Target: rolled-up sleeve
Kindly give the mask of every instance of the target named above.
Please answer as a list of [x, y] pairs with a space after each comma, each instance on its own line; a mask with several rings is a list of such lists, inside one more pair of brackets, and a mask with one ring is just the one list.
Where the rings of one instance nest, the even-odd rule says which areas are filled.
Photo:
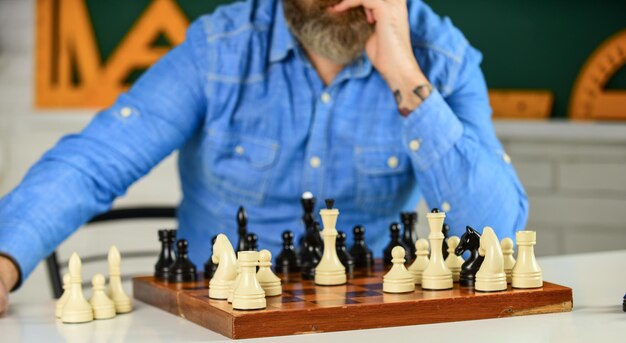
[[450, 85], [451, 92], [445, 96], [436, 90], [414, 111], [403, 122], [403, 142], [407, 153], [410, 157], [417, 181], [428, 205], [442, 209], [447, 212], [447, 222], [451, 224], [453, 234], [460, 235], [465, 226], [469, 225], [481, 230], [485, 226], [493, 226], [500, 238], [513, 237], [515, 231], [524, 229], [528, 215], [528, 202], [526, 194], [511, 162], [495, 134], [492, 122], [487, 87], [480, 67], [481, 57], [479, 52], [469, 47], [453, 78], [455, 82]]
[[8, 255], [17, 262], [22, 280], [26, 279], [41, 259], [50, 253], [75, 230], [94, 216], [109, 209], [115, 198], [125, 193], [129, 186], [147, 173], [163, 159], [185, 143], [196, 131], [204, 116], [206, 99], [202, 79], [203, 73], [199, 50], [206, 48], [206, 39], [202, 23], [195, 22], [190, 28], [185, 42], [168, 53], [139, 79], [128, 93], [121, 95], [111, 107], [100, 112], [82, 132], [64, 137], [35, 164], [16, 188], [0, 200], [0, 253]]

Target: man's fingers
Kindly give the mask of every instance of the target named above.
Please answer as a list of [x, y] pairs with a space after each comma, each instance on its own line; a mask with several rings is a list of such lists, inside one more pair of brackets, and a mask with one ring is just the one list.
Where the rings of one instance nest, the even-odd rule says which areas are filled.
[[345, 0], [332, 7], [332, 10], [338, 12], [344, 11], [352, 8], [359, 7], [363, 7], [370, 10], [376, 10], [380, 8], [384, 5], [386, 0]]
[[365, 11], [368, 23], [373, 24], [377, 21], [376, 20], [372, 10], [368, 9], [365, 9]]

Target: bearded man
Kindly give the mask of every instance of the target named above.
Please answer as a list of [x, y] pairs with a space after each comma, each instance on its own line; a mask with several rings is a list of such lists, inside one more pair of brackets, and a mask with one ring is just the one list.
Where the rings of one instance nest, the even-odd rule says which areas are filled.
[[173, 151], [178, 150], [183, 199], [178, 208], [179, 237], [190, 241], [190, 258], [198, 265], [208, 258], [211, 236], [223, 232], [235, 240], [235, 213], [241, 204], [248, 210], [250, 229], [259, 235], [259, 245], [276, 253], [280, 248], [280, 232], [289, 228], [301, 234], [299, 195], [308, 190], [321, 199], [333, 197], [341, 211], [338, 228], [348, 231], [354, 224], [363, 224], [368, 230], [367, 242], [379, 256], [388, 240], [387, 228], [403, 207], [413, 207], [421, 195], [429, 206], [444, 210], [454, 235], [459, 235], [466, 225], [494, 227], [500, 238], [510, 237], [527, 223], [527, 198], [509, 159], [495, 135], [492, 125], [486, 85], [480, 67], [481, 56], [447, 18], [438, 17], [424, 2], [399, 0], [249, 0], [222, 7], [192, 23], [185, 41], [154, 65], [127, 93], [120, 96], [114, 105], [98, 114], [83, 132], [65, 137], [33, 166], [20, 185], [0, 202], [0, 310], [6, 309], [7, 292], [25, 280], [41, 259], [90, 218], [110, 208], [112, 201]]

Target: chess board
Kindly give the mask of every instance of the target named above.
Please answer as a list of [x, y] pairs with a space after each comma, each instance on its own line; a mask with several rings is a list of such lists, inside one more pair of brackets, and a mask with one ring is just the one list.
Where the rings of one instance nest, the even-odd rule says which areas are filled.
[[136, 299], [186, 319], [230, 338], [237, 339], [388, 327], [484, 319], [572, 311], [572, 289], [546, 282], [542, 288], [522, 290], [508, 288], [508, 291], [488, 293], [476, 292], [471, 288], [460, 287], [455, 283], [454, 289], [441, 291], [424, 291], [418, 286], [415, 292], [400, 294], [390, 294], [382, 292], [382, 282], [385, 271], [380, 260], [370, 271], [357, 271], [349, 277], [346, 286], [316, 286], [313, 281], [303, 280], [297, 275], [289, 275], [283, 278], [283, 296], [267, 297], [267, 308], [263, 310], [246, 311], [234, 310], [229, 302], [208, 298], [208, 279], [190, 283], [167, 283], [150, 276], [133, 278], [133, 292]]

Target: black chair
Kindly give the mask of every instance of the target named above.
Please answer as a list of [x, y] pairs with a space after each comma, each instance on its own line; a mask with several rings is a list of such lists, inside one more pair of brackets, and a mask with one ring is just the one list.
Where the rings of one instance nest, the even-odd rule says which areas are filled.
[[[146, 219], [171, 219], [176, 218], [176, 209], [173, 207], [137, 207], [135, 208], [127, 208], [115, 209], [97, 216], [90, 220], [88, 224], [100, 223], [123, 220]], [[46, 264], [54, 298], [58, 299], [63, 293], [61, 273], [60, 272], [60, 266], [67, 264], [59, 262], [56, 250], [46, 258]], [[125, 254], [125, 257], [131, 258], [156, 256], [154, 252], [130, 252]], [[100, 255], [84, 258], [82, 262], [90, 262], [106, 260], [106, 255]]]

